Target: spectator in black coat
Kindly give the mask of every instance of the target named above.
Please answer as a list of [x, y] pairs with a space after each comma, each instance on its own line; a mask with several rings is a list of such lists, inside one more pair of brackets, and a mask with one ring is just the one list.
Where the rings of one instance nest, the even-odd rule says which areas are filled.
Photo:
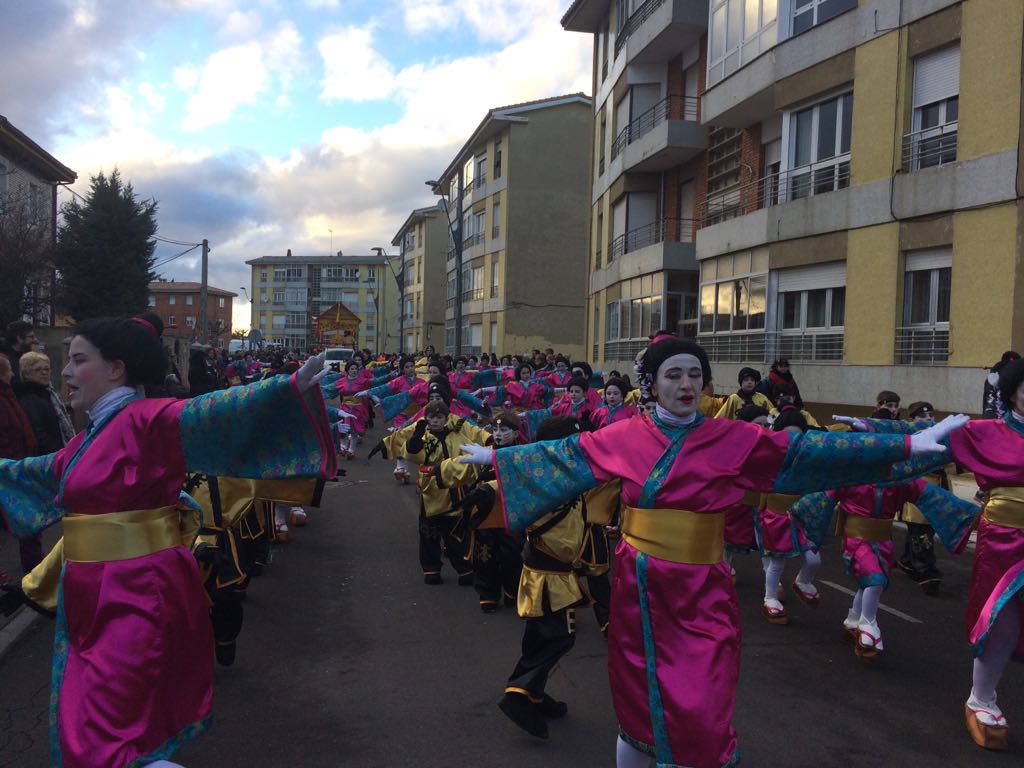
[[[6, 355], [0, 355], [0, 458], [15, 459], [22, 459], [36, 454], [37, 444], [29, 419], [19, 403], [11, 383], [13, 379], [13, 370]], [[22, 569], [26, 574], [42, 560], [42, 539], [38, 536], [19, 538], [19, 546]]]
[[28, 455], [46, 455], [60, 450], [74, 434], [70, 419], [59, 398], [51, 386], [51, 370], [49, 357], [39, 352], [28, 352], [20, 358], [22, 381], [14, 386], [19, 403], [29, 419], [37, 444], [36, 450]]

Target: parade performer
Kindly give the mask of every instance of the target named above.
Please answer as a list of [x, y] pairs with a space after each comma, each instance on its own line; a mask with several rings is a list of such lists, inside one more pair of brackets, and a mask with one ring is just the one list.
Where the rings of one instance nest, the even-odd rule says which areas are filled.
[[[375, 403], [379, 402], [381, 398], [407, 391], [420, 380], [416, 374], [416, 362], [410, 357], [401, 357], [398, 362], [399, 376], [390, 379], [385, 383], [358, 392], [356, 397], [372, 397]], [[406, 462], [404, 458], [398, 456], [393, 474], [398, 482], [405, 484], [409, 482], [410, 476]], [[397, 431], [405, 425], [409, 413], [404, 412], [396, 414], [392, 420], [392, 427]], [[406, 409], [414, 411], [417, 409], [410, 406]]]
[[[622, 478], [622, 538], [617, 546], [608, 650], [610, 684], [621, 731], [617, 749], [619, 767], [646, 765], [651, 756], [660, 764], [714, 768], [735, 765], [740, 758], [732, 721], [740, 658], [739, 608], [729, 570], [722, 560], [724, 515], [719, 511], [742, 500], [745, 491], [807, 493], [824, 487], [899, 479], [921, 470], [917, 464], [932, 460], [943, 450], [935, 441], [965, 420], [955, 417], [913, 437], [869, 435], [858, 441], [851, 435], [770, 433], [741, 422], [704, 418], [697, 413], [698, 396], [712, 373], [704, 350], [694, 343], [669, 337], [652, 344], [639, 360], [642, 386], [655, 392], [657, 401], [655, 417], [630, 419], [592, 433], [495, 451], [468, 445], [466, 462], [495, 464], [508, 529], [521, 530], [558, 505], [605, 481]], [[909, 455], [925, 454], [916, 461], [902, 461]]]
[[755, 391], [756, 386], [761, 380], [761, 375], [756, 369], [745, 367], [739, 371], [738, 378], [739, 388], [736, 393], [729, 396], [716, 414], [716, 418], [727, 418], [734, 419], [741, 408], [750, 405], [758, 406], [770, 412], [773, 406], [770, 400], [762, 393]]
[[[47, 570], [57, 596], [50, 735], [53, 765], [74, 768], [141, 766], [169, 757], [179, 746], [209, 728], [212, 703], [212, 637], [206, 599], [194, 556], [183, 543], [177, 501], [187, 470], [246, 477], [334, 476], [334, 455], [316, 379], [324, 360], [315, 356], [297, 373], [186, 400], [139, 398], [136, 387], [162, 375], [165, 358], [153, 325], [143, 319], [101, 319], [85, 321], [75, 329], [64, 374], [73, 408], [89, 414], [89, 425], [62, 450], [47, 456], [0, 463], [0, 508], [5, 525], [17, 535], [35, 533], [63, 519], [62, 552], [54, 551], [21, 584], [30, 590], [39, 569]], [[272, 444], [262, 439], [268, 432], [278, 437]]]
[[342, 438], [339, 456], [350, 460], [355, 458], [355, 445], [362, 440], [366, 431], [370, 413], [370, 408], [366, 397], [359, 397], [358, 393], [372, 383], [372, 375], [362, 367], [359, 361], [352, 359], [346, 363], [343, 377], [338, 378], [335, 384], [336, 392], [345, 410], [352, 414], [352, 418], [347, 418], [346, 423], [349, 428], [348, 434]]
[[603, 399], [604, 405], [593, 412], [593, 426], [598, 429], [616, 422], [628, 419], [637, 415], [637, 409], [625, 403], [626, 397], [630, 391], [628, 384], [621, 378], [612, 378], [605, 384]]

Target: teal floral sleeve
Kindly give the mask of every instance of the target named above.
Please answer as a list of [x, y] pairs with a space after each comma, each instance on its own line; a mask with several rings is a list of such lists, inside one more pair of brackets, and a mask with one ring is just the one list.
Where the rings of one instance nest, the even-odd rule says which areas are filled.
[[836, 502], [827, 492], [818, 492], [803, 496], [790, 507], [789, 513], [798, 523], [810, 542], [817, 548], [821, 548], [824, 544], [832, 524]]
[[793, 435], [782, 468], [775, 479], [774, 492], [801, 495], [832, 488], [869, 484], [885, 484], [907, 481], [922, 474], [942, 458], [942, 453], [905, 461], [907, 450], [907, 436], [866, 433], [831, 433], [814, 430], [806, 433]]
[[65, 511], [55, 501], [58, 490], [59, 480], [53, 469], [56, 453], [44, 456], [32, 457], [21, 460], [0, 459], [0, 517], [12, 534], [19, 537], [36, 534], [61, 519]]
[[915, 504], [931, 525], [946, 547], [953, 553], [959, 553], [965, 547], [974, 523], [981, 510], [980, 506], [970, 501], [962, 499], [935, 484], [927, 483], [922, 491]]

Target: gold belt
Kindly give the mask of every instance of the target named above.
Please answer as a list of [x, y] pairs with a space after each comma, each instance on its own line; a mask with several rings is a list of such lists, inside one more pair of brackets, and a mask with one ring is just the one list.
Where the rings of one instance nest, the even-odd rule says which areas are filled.
[[638, 550], [659, 559], [685, 564], [715, 564], [723, 560], [725, 516], [723, 512], [699, 513], [676, 509], [643, 509], [624, 506], [622, 510], [622, 534], [625, 540]]
[[906, 502], [902, 509], [901, 516], [902, 522], [917, 524], [930, 524], [926, 517], [920, 511], [917, 506], [910, 502]]
[[791, 506], [801, 498], [799, 495], [795, 495], [771, 493], [772, 494], [764, 494], [762, 498], [763, 508], [779, 514], [787, 514]]
[[887, 541], [892, 539], [893, 519], [884, 519], [872, 518], [856, 515], [849, 515], [840, 508], [837, 521], [837, 532], [841, 532], [845, 537], [858, 538], [869, 541]]
[[69, 514], [63, 519], [64, 537], [64, 551], [66, 560], [80, 562], [104, 562], [130, 559], [150, 554], [182, 544], [178, 510], [173, 505], [154, 509], [137, 510], [93, 515], [85, 514]]
[[985, 519], [991, 523], [1002, 526], [1019, 529], [1024, 529], [1024, 487], [997, 487], [989, 490], [983, 512]]

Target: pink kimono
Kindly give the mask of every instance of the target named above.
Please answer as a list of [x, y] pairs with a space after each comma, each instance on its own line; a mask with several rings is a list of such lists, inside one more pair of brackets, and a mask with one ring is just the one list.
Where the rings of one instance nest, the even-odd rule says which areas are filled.
[[353, 414], [354, 418], [346, 420], [355, 435], [361, 436], [365, 433], [370, 415], [370, 408], [366, 398], [355, 397], [356, 393], [365, 389], [372, 384], [372, 375], [365, 369], [361, 369], [354, 378], [344, 375], [335, 382], [337, 392], [345, 409]]
[[593, 413], [593, 421], [595, 428], [602, 428], [614, 423], [632, 418], [639, 414], [636, 408], [623, 403], [613, 408], [607, 405], [597, 408]]
[[[624, 420], [602, 429], [561, 440], [506, 448], [495, 453], [495, 465], [507, 528], [520, 531], [549, 509], [599, 484], [621, 477], [623, 504], [655, 512], [652, 518], [679, 510], [712, 515], [742, 502], [745, 490], [802, 493], [826, 487], [889, 479], [892, 464], [908, 455], [907, 437], [894, 435], [850, 435], [770, 433], [747, 423], [697, 417], [692, 425], [677, 429], [646, 416]], [[698, 564], [658, 558], [628, 542], [625, 535], [616, 548], [608, 652], [608, 664], [612, 695], [622, 738], [663, 765], [720, 768], [738, 764], [739, 752], [732, 721], [740, 659], [740, 620], [738, 603], [728, 564]]]

